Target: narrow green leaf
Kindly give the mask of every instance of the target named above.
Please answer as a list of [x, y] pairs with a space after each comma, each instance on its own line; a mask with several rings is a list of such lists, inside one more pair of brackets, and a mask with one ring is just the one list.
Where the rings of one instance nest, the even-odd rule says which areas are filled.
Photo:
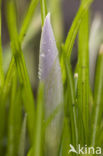
[[50, 10], [50, 12], [53, 18], [52, 19], [52, 23], [54, 30], [55, 37], [56, 39], [57, 47], [61, 49], [61, 43], [63, 40], [64, 37], [63, 34], [64, 36], [63, 23], [62, 9], [61, 5], [62, 7], [62, 1], [58, 0], [51, 0], [47, 2], [48, 6], [48, 10]]
[[92, 128], [93, 128], [92, 131], [92, 138], [91, 142], [92, 141], [91, 143], [94, 147], [96, 144], [96, 140], [99, 128], [100, 128], [100, 123], [102, 118], [103, 108], [102, 109], [103, 105], [102, 107], [103, 101], [103, 44], [100, 49], [100, 50], [97, 62], [96, 69], [95, 79], [94, 94], [94, 105], [93, 112], [92, 117], [93, 115], [92, 121], [92, 125], [93, 123]]
[[11, 67], [12, 65], [14, 69], [15, 68], [14, 61], [14, 59], [12, 59], [12, 61], [9, 67], [9, 70], [6, 76], [6, 79], [3, 87], [0, 93], [0, 155], [2, 155], [3, 143], [4, 135], [5, 125], [5, 121], [6, 121], [5, 117], [6, 113], [5, 115], [6, 111], [6, 104], [9, 91], [10, 91], [12, 79], [14, 75], [14, 71], [11, 71]]
[[84, 18], [87, 11], [93, 1], [94, 0], [85, 0], [81, 5], [79, 9], [73, 22], [70, 30], [67, 37], [63, 48], [66, 53], [68, 57], [69, 61], [70, 63], [70, 61], [72, 50], [76, 36], [77, 34], [81, 23]]
[[[35, 110], [34, 99], [31, 87], [29, 78], [23, 54], [21, 48], [21, 46], [19, 42], [17, 29], [16, 22], [15, 8], [14, 3], [12, 0], [10, 0], [8, 4], [7, 5], [8, 11], [8, 15], [7, 19], [9, 32], [11, 40], [11, 46], [15, 61], [16, 66], [18, 73], [19, 79], [22, 86], [23, 84], [23, 91], [25, 96], [23, 96], [24, 101], [27, 100], [27, 102], [24, 102], [24, 106], [27, 114], [28, 116], [28, 123], [29, 133], [31, 141], [32, 143], [32, 133], [34, 129], [35, 117]], [[13, 25], [14, 26], [15, 34], [14, 36], [13, 34], [14, 32], [10, 29], [13, 28], [9, 26]], [[29, 102], [29, 106], [28, 104]]]
[[[31, 2], [27, 13], [25, 17], [22, 25], [21, 30], [19, 37], [22, 44], [25, 35], [29, 26], [29, 24], [31, 20], [36, 7], [38, 3], [38, 0], [31, 0]], [[14, 39], [16, 34], [17, 37], [18, 35], [17, 36], [17, 31], [16, 29], [14, 33], [14, 25], [10, 25], [9, 16], [8, 18], [8, 22], [9, 24], [8, 24], [10, 28], [11, 26], [10, 31], [11, 29], [11, 34], [13, 34], [14, 35]], [[15, 15], [16, 17], [15, 12], [14, 10], [13, 7], [12, 8], [14, 13], [13, 15], [11, 14], [10, 16], [14, 16]], [[12, 72], [11, 71], [11, 76], [13, 71], [13, 66], [10, 67], [10, 68]], [[16, 23], [15, 18], [15, 17], [13, 17], [14, 21], [13, 23]], [[12, 62], [13, 58], [12, 57], [10, 65], [11, 63], [12, 65]], [[7, 16], [9, 12], [7, 10]], [[9, 74], [9, 70], [8, 68], [8, 72]]]
[[2, 5], [0, 0], [0, 89], [3, 87], [4, 79], [3, 67], [2, 62], [3, 64], [2, 59], [2, 46], [1, 35], [1, 30], [2, 32], [1, 28], [1, 24], [2, 26], [1, 21], [2, 19], [1, 18], [2, 14], [1, 16], [1, 5]]
[[31, 2], [26, 15], [23, 22], [20, 32], [19, 39], [20, 39], [20, 43], [22, 43], [23, 40], [29, 26], [30, 22], [32, 18], [37, 5], [39, 1], [40, 0], [31, 0]]
[[68, 118], [65, 117], [64, 120], [64, 124], [63, 133], [62, 146], [62, 154], [60, 155], [65, 156], [71, 155], [69, 153], [69, 147], [70, 149], [69, 145], [71, 144], [71, 133], [69, 125], [70, 124]]
[[72, 70], [70, 65], [68, 65], [67, 58], [63, 61], [65, 61], [66, 70], [67, 74], [67, 80], [68, 90], [67, 88], [68, 98], [67, 109], [71, 109], [69, 111], [70, 115], [70, 119], [72, 132], [72, 142], [74, 146], [75, 148], [78, 143], [78, 136], [77, 121], [77, 113], [75, 112], [77, 112], [76, 108], [77, 110], [76, 104], [75, 89], [73, 77]]
[[41, 8], [41, 13], [42, 23], [42, 27], [43, 25], [45, 20], [46, 14], [47, 16], [47, 11], [46, 0], [40, 0]]
[[14, 57], [12, 57], [8, 70], [7, 74], [6, 75], [5, 82], [3, 88], [2, 94], [3, 98], [3, 101], [6, 101], [6, 98], [10, 90], [12, 82], [13, 77], [15, 73], [15, 67], [16, 69]]
[[25, 151], [26, 147], [25, 149], [26, 145], [26, 131], [27, 119], [27, 115], [25, 114], [22, 126], [20, 138], [19, 150], [18, 151], [18, 156], [25, 156]]
[[44, 85], [41, 83], [40, 83], [38, 92], [37, 103], [36, 119], [35, 131], [34, 132], [34, 142], [32, 150], [32, 156], [40, 156], [42, 155], [41, 150], [42, 152], [42, 145], [41, 147], [42, 142], [43, 128], [43, 121], [44, 117], [43, 119], [44, 109]]
[[7, 146], [8, 144], [7, 151], [7, 156], [13, 156], [18, 154], [18, 150], [20, 137], [21, 121], [22, 116], [21, 97], [21, 89], [17, 90], [17, 80], [16, 73], [13, 78], [13, 82], [12, 86], [11, 97], [10, 107], [9, 114], [8, 129], [8, 142]]
[[[83, 20], [82, 21], [79, 32], [79, 38], [78, 45], [79, 49], [77, 50], [79, 50], [78, 59], [78, 102], [79, 112], [81, 112], [83, 121], [83, 123], [78, 123], [79, 125], [81, 124], [80, 128], [79, 126], [80, 132], [84, 134], [84, 139], [82, 140], [85, 140], [85, 143], [88, 143], [88, 138], [89, 140], [88, 134], [89, 118], [89, 15], [88, 11], [85, 15]], [[82, 141], [81, 137], [81, 133], [80, 135], [80, 138]], [[85, 131], [83, 132], [80, 131]]]

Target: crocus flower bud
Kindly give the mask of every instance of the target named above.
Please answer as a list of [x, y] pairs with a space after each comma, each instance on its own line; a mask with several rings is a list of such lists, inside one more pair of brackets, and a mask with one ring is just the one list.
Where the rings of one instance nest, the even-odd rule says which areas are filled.
[[[42, 80], [44, 84], [45, 94], [45, 119], [49, 119], [48, 118], [62, 102], [63, 95], [62, 90], [63, 89], [62, 86], [61, 71], [59, 62], [58, 51], [52, 28], [50, 21], [50, 13], [47, 14], [42, 31], [40, 47], [39, 67], [39, 78], [41, 82]], [[60, 141], [60, 135], [62, 127], [61, 128], [62, 114], [62, 108], [52, 121], [48, 127], [47, 126], [45, 137], [46, 149], [46, 155], [50, 155], [55, 156], [57, 155], [57, 152]]]

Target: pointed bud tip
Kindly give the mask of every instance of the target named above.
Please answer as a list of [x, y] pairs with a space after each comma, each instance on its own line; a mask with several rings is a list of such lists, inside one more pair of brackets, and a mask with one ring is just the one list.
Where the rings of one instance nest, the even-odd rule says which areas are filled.
[[50, 24], [50, 14], [51, 16], [50, 12], [49, 12], [46, 17], [44, 22], [44, 26], [49, 22]]
[[49, 11], [46, 17], [47, 18], [51, 19], [50, 18], [51, 14], [50, 13]]

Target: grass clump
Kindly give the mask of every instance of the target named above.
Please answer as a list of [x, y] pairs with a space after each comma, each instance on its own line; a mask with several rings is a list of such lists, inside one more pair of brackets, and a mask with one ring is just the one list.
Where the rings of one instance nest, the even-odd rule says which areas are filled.
[[[39, 9], [38, 14], [41, 14], [41, 20], [42, 34], [41, 32], [38, 78], [39, 76], [38, 90], [35, 97], [34, 95], [27, 68], [22, 47], [23, 41], [28, 30], [39, 2], [39, 0], [31, 0], [28, 8], [20, 28], [18, 28], [16, 6], [15, 0], [8, 0], [6, 4], [6, 18], [10, 40], [11, 54], [11, 60], [6, 74], [4, 73], [3, 64], [3, 49], [1, 35], [2, 31], [1, 26], [2, 22], [1, 17], [1, 5], [2, 1], [0, 1], [0, 155], [13, 156], [44, 156], [42, 155], [51, 156], [73, 156], [86, 154], [89, 155], [97, 154], [97, 151], [89, 153], [88, 152], [89, 147], [93, 146], [93, 148], [100, 146], [101, 151], [98, 155], [102, 155], [103, 134], [103, 121], [102, 117], [103, 111], [102, 107], [103, 102], [102, 98], [103, 92], [103, 74], [102, 70], [103, 64], [103, 45], [101, 46], [96, 63], [96, 68], [94, 85], [94, 89], [91, 88], [90, 80], [90, 64], [89, 55], [91, 55], [89, 46], [90, 30], [90, 7], [94, 0], [83, 0], [81, 3], [64, 43], [57, 41], [59, 49], [57, 47], [51, 20], [50, 15], [48, 12], [48, 4], [50, 3], [45, 0], [40, 0], [41, 13]], [[78, 33], [78, 57], [74, 72], [73, 70], [71, 60], [71, 55], [73, 51], [74, 42]], [[82, 152], [79, 151], [79, 146], [84, 147]], [[75, 152], [69, 151], [74, 148]], [[58, 18], [57, 23], [61, 23]], [[60, 13], [60, 9], [58, 9], [58, 13]], [[60, 49], [60, 55], [58, 54]]]

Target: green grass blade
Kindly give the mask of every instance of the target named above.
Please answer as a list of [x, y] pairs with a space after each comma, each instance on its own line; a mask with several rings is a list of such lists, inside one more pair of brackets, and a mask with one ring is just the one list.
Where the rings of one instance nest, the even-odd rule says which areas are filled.
[[61, 43], [63, 40], [64, 35], [63, 37], [64, 32], [63, 27], [63, 22], [62, 9], [61, 4], [62, 6], [62, 1], [58, 0], [53, 0], [51, 1], [47, 1], [50, 2], [46, 4], [48, 4], [48, 9], [50, 12], [53, 18], [52, 19], [52, 23], [54, 30], [53, 28], [55, 36], [56, 40], [56, 41], [58, 48], [61, 48]]
[[3, 145], [5, 131], [5, 124], [6, 118], [5, 120], [6, 115], [5, 117], [6, 113], [6, 107], [2, 104], [5, 104], [3, 102], [3, 98], [1, 93], [0, 96], [0, 155], [3, 155], [3, 151], [4, 143]]
[[44, 117], [43, 119], [44, 109], [44, 88], [43, 84], [40, 83], [38, 92], [37, 105], [36, 118], [36, 122], [34, 134], [34, 144], [32, 150], [32, 156], [40, 156], [42, 155], [41, 151], [42, 153], [42, 145], [41, 147], [42, 142], [43, 128], [43, 121]]
[[[31, 20], [36, 7], [38, 3], [38, 0], [32, 0], [29, 7], [28, 11], [24, 19], [24, 21], [22, 25], [21, 30], [19, 37], [22, 44], [25, 35], [29, 26], [29, 24]], [[17, 31], [16, 29], [14, 34], [13, 32], [12, 34], [12, 29], [14, 32], [14, 25], [10, 25], [10, 21], [8, 19], [9, 24], [8, 24], [11, 28], [10, 27], [11, 33], [12, 35], [13, 33], [15, 39], [15, 34], [18, 38]], [[13, 68], [12, 63], [13, 57], [11, 60], [11, 64], [10, 62], [11, 66], [10, 68], [12, 72], [11, 73], [12, 76]], [[13, 20], [14, 18], [14, 22], [12, 23], [16, 23], [15, 18], [14, 16]], [[15, 16], [16, 16], [15, 13], [15, 11], [13, 11]], [[8, 68], [8, 72], [9, 74], [9, 70]], [[5, 81], [7, 81], [6, 79]], [[7, 13], [8, 15], [8, 12]]]
[[25, 156], [26, 142], [26, 131], [27, 119], [27, 115], [25, 114], [22, 126], [20, 138], [19, 150], [18, 151], [18, 156]]
[[69, 61], [70, 61], [71, 54], [75, 39], [79, 29], [81, 23], [83, 19], [84, 18], [87, 11], [93, 1], [94, 0], [85, 0], [81, 5], [79, 9], [73, 22], [71, 28], [69, 32], [63, 48], [64, 50], [67, 54]]
[[42, 26], [43, 26], [45, 18], [47, 14], [47, 11], [46, 0], [40, 0], [41, 8], [41, 14], [42, 22]]
[[62, 154], [60, 155], [65, 156], [71, 155], [69, 153], [68, 155], [69, 149], [69, 144], [71, 144], [71, 131], [69, 125], [70, 124], [68, 120], [69, 119], [65, 117], [64, 120], [64, 124], [63, 133], [62, 146]]
[[14, 75], [14, 72], [11, 70], [11, 65], [13, 68], [12, 69], [15, 68], [14, 61], [14, 59], [12, 59], [12, 61], [9, 67], [9, 70], [6, 76], [6, 79], [1, 92], [0, 95], [0, 155], [2, 155], [3, 140], [4, 136], [5, 124], [6, 118], [5, 120], [6, 107], [6, 103], [8, 96], [9, 91], [10, 91], [12, 79]]
[[27, 115], [28, 121], [28, 125], [29, 133], [31, 141], [31, 143], [33, 138], [32, 136], [33, 130], [34, 132], [35, 115], [35, 107], [34, 103], [35, 105], [33, 94], [31, 88], [29, 79], [25, 63], [22, 51], [21, 54], [21, 56], [17, 58], [15, 58], [16, 65], [18, 73], [19, 79], [22, 86], [23, 84], [23, 95], [24, 107], [26, 112], [28, 116]]
[[94, 147], [96, 144], [96, 140], [99, 128], [100, 128], [100, 123], [102, 118], [103, 108], [102, 109], [103, 105], [102, 107], [103, 101], [103, 44], [100, 49], [100, 50], [97, 62], [95, 78], [94, 94], [94, 105], [93, 112], [92, 117], [93, 115], [92, 123], [93, 121], [92, 137], [91, 143]]
[[9, 66], [8, 71], [6, 75], [5, 82], [3, 88], [3, 96], [2, 94], [3, 98], [3, 101], [5, 101], [7, 96], [9, 92], [11, 87], [12, 81], [15, 71], [16, 66], [15, 65], [15, 61], [13, 56]]
[[[78, 57], [78, 72], [79, 70], [78, 75], [78, 103], [79, 109], [82, 115], [83, 123], [79, 123], [79, 125], [81, 124], [81, 126], [79, 127], [81, 133], [80, 136], [81, 139], [81, 134], [84, 133], [85, 136], [84, 137], [86, 145], [88, 142], [88, 134], [89, 118], [89, 13], [87, 12], [83, 19], [80, 27], [79, 36], [78, 46], [79, 48], [78, 47], [79, 52]], [[85, 132], [81, 132], [82, 131], [84, 131], [85, 129]], [[84, 130], [83, 128], [84, 126]]]
[[13, 78], [13, 82], [11, 94], [11, 98], [10, 107], [9, 114], [8, 129], [8, 142], [7, 146], [8, 144], [7, 151], [7, 156], [13, 156], [18, 154], [19, 143], [20, 137], [21, 121], [22, 116], [21, 97], [21, 89], [17, 90], [17, 80], [16, 73]]
[[[23, 98], [25, 101], [28, 100], [26, 101], [28, 102], [24, 102], [24, 106], [27, 114], [28, 115], [28, 119], [29, 131], [31, 141], [32, 143], [32, 134], [35, 121], [35, 106], [34, 99], [31, 87], [29, 78], [23, 54], [21, 49], [21, 45], [19, 43], [18, 34], [16, 24], [16, 19], [14, 3], [12, 0], [10, 0], [8, 4], [7, 5], [8, 11], [8, 15], [7, 19], [9, 32], [11, 40], [11, 46], [15, 61], [16, 66], [18, 73], [19, 78], [21, 85], [23, 85], [24, 88], [23, 89], [25, 97]], [[10, 29], [13, 28], [9, 26], [13, 25], [14, 26], [15, 34], [13, 34], [14, 32]], [[29, 106], [28, 104], [29, 102]]]
[[31, 0], [31, 2], [29, 8], [25, 17], [21, 28], [19, 37], [20, 41], [21, 44], [26, 33], [29, 26], [30, 22], [32, 18], [36, 7], [39, 1], [40, 0]]
[[[22, 25], [21, 30], [19, 37], [22, 44], [25, 35], [29, 26], [29, 24], [31, 20], [36, 7], [38, 3], [38, 0], [32, 0], [29, 7], [28, 11], [24, 19], [24, 21]], [[8, 25], [13, 28], [8, 29], [12, 31], [13, 30], [14, 32], [14, 25], [10, 25], [10, 23], [8, 19], [9, 24]], [[17, 37], [18, 35], [17, 34], [17, 30], [15, 30], [15, 33], [11, 33], [13, 32], [10, 33], [14, 35], [14, 39], [16, 34]], [[16, 23], [15, 18], [14, 16], [13, 20], [14, 18], [14, 22], [12, 23]], [[15, 13], [14, 10], [13, 12]], [[13, 70], [12, 67], [11, 69]], [[13, 58], [12, 59], [13, 61]]]
[[1, 13], [1, 5], [2, 5], [0, 0], [0, 88], [4, 87], [3, 86], [4, 80], [4, 76], [2, 62], [3, 64], [2, 59], [2, 47], [1, 34], [1, 30], [2, 32], [1, 27], [1, 19], [2, 21], [1, 16], [2, 16]]
[[69, 65], [68, 64], [67, 58], [63, 61], [65, 61], [65, 65], [67, 74], [67, 84], [68, 88], [67, 91], [68, 97], [67, 108], [65, 109], [71, 109], [69, 110], [71, 122], [72, 136], [72, 142], [74, 146], [75, 148], [78, 143], [78, 135], [77, 120], [77, 115], [76, 111], [77, 113], [76, 108], [77, 110], [76, 105], [75, 89], [73, 77], [71, 66]]
[[16, 46], [18, 46], [18, 43], [15, 42], [19, 42], [18, 37], [17, 23], [16, 19], [17, 19], [15, 4], [13, 0], [9, 0], [7, 3], [6, 10], [6, 16], [7, 14], [6, 18], [7, 18], [8, 29], [10, 36], [11, 41], [14, 41], [15, 43], [16, 48], [15, 46], [16, 49], [20, 48]]

